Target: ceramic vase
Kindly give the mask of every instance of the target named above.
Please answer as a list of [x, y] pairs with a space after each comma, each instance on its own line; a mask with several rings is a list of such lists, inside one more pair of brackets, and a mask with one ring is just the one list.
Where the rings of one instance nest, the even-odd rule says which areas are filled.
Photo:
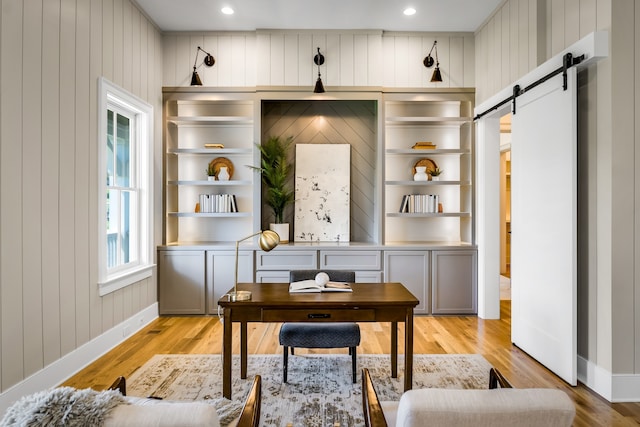
[[219, 181], [228, 181], [230, 178], [229, 171], [228, 173], [228, 168], [225, 166], [221, 166], [219, 171], [217, 177]]
[[426, 181], [428, 180], [428, 176], [426, 172], [426, 166], [418, 166], [415, 168], [416, 172], [413, 177], [414, 181]]

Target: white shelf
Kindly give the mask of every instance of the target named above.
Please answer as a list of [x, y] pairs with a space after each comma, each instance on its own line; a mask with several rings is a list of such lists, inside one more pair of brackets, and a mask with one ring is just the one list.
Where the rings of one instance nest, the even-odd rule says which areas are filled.
[[430, 213], [406, 213], [390, 212], [386, 214], [387, 217], [402, 218], [434, 218], [457, 217], [469, 217], [471, 216], [470, 212], [452, 212]]
[[403, 155], [421, 156], [434, 155], [457, 155], [470, 154], [470, 150], [462, 149], [410, 149], [386, 149], [386, 154]]
[[468, 181], [442, 180], [438, 181], [424, 181], [402, 180], [388, 180], [390, 181], [385, 181], [385, 185], [394, 186], [413, 186], [418, 187], [441, 186], [451, 186], [449, 185], [458, 186], [470, 186], [472, 182]]
[[211, 213], [181, 212], [168, 212], [167, 216], [175, 217], [179, 217], [186, 218], [184, 217], [197, 218], [212, 218], [219, 217], [230, 218], [237, 217], [239, 218], [244, 217], [244, 218], [253, 216], [248, 212]]
[[442, 125], [461, 125], [467, 123], [471, 123], [474, 119], [471, 117], [419, 117], [421, 116], [414, 117], [410, 117], [397, 116], [393, 117], [387, 117], [386, 123], [391, 125], [396, 124], [419, 124]]
[[214, 148], [215, 149], [207, 148], [169, 148], [167, 151], [168, 154], [183, 155], [219, 155], [223, 154], [227, 155], [236, 154], [251, 154], [253, 150], [242, 148], [220, 148], [222, 149]]
[[253, 117], [237, 116], [167, 116], [167, 122], [172, 123], [179, 126], [182, 125], [205, 126], [213, 125], [236, 124], [242, 124], [253, 125]]
[[207, 186], [222, 187], [245, 186], [251, 186], [253, 182], [242, 180], [216, 181], [199, 180], [169, 180], [166, 185], [185, 186]]

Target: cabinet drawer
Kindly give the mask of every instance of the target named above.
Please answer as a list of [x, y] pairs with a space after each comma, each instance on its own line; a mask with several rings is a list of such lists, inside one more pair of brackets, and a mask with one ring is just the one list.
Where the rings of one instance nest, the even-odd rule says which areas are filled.
[[330, 309], [264, 309], [262, 312], [262, 322], [308, 321], [321, 322], [352, 321], [375, 321], [375, 310], [371, 309], [336, 310]]
[[320, 251], [320, 268], [333, 269], [364, 270], [381, 270], [381, 251]]
[[306, 269], [317, 269], [317, 251], [289, 251], [277, 253], [271, 252], [264, 252], [260, 251], [256, 253], [256, 266], [257, 270], [283, 270]]

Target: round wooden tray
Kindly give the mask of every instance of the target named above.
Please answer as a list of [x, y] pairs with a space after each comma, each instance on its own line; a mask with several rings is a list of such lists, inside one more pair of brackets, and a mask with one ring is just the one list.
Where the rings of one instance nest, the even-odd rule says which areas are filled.
[[415, 164], [413, 168], [413, 174], [417, 173], [416, 172], [416, 167], [421, 166], [425, 166], [427, 174], [430, 176], [430, 171], [435, 169], [437, 168], [437, 164], [431, 159], [427, 158], [423, 158], [418, 160]]
[[216, 180], [218, 179], [218, 174], [221, 166], [226, 166], [229, 174], [229, 180], [233, 176], [234, 168], [233, 163], [227, 158], [223, 157], [219, 157], [214, 159], [209, 163], [209, 167], [213, 167], [215, 172]]

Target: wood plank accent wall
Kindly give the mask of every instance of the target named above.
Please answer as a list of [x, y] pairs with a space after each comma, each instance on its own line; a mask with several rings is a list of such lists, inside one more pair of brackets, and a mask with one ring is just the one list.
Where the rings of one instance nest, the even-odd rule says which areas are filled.
[[640, 54], [640, 5], [635, 0], [507, 0], [476, 33], [476, 59], [477, 103], [481, 102], [546, 60], [593, 31], [608, 30], [610, 42], [610, 56], [585, 73], [581, 73], [579, 95], [580, 110], [579, 149], [579, 285], [578, 352], [580, 357], [601, 370], [625, 378], [623, 374], [639, 376], [640, 372], [640, 279], [636, 265], [640, 265], [640, 208], [640, 180], [636, 171], [640, 163], [640, 130], [634, 123], [640, 122], [640, 73], [638, 69]]
[[[155, 114], [156, 178], [156, 212], [161, 212], [161, 114], [162, 38], [154, 25], [128, 0], [71, 1], [67, 0], [3, 0], [0, 15], [0, 235], [0, 390], [4, 391], [157, 301], [155, 276], [101, 298], [97, 286], [97, 157], [98, 77], [103, 76], [153, 105]], [[156, 241], [160, 242], [162, 221], [159, 216], [156, 220]]]
[[[378, 119], [377, 114], [378, 106], [376, 101], [359, 100], [341, 101], [264, 101], [262, 119], [262, 141], [271, 136], [294, 137], [294, 144], [351, 144], [350, 241], [374, 243], [380, 241], [373, 214], [376, 209], [376, 180], [380, 173], [377, 163], [378, 151]], [[268, 228], [268, 224], [273, 221], [272, 210], [267, 206], [262, 207], [262, 228]], [[293, 209], [288, 209], [286, 220], [293, 225]]]
[[[325, 87], [371, 86], [424, 88], [429, 87], [475, 87], [475, 57], [474, 36], [469, 33], [407, 33], [374, 31], [349, 31], [259, 30], [254, 33], [233, 32], [213, 33], [167, 33], [163, 35], [165, 73], [163, 79], [163, 86], [189, 86], [197, 45], [213, 54], [217, 62], [212, 68], [202, 65], [202, 54], [198, 58], [198, 72], [205, 86], [312, 86], [317, 78], [318, 69], [313, 60], [319, 46], [326, 62], [320, 69]], [[443, 83], [431, 83], [430, 79], [434, 68], [426, 69], [422, 62], [437, 38]]]

